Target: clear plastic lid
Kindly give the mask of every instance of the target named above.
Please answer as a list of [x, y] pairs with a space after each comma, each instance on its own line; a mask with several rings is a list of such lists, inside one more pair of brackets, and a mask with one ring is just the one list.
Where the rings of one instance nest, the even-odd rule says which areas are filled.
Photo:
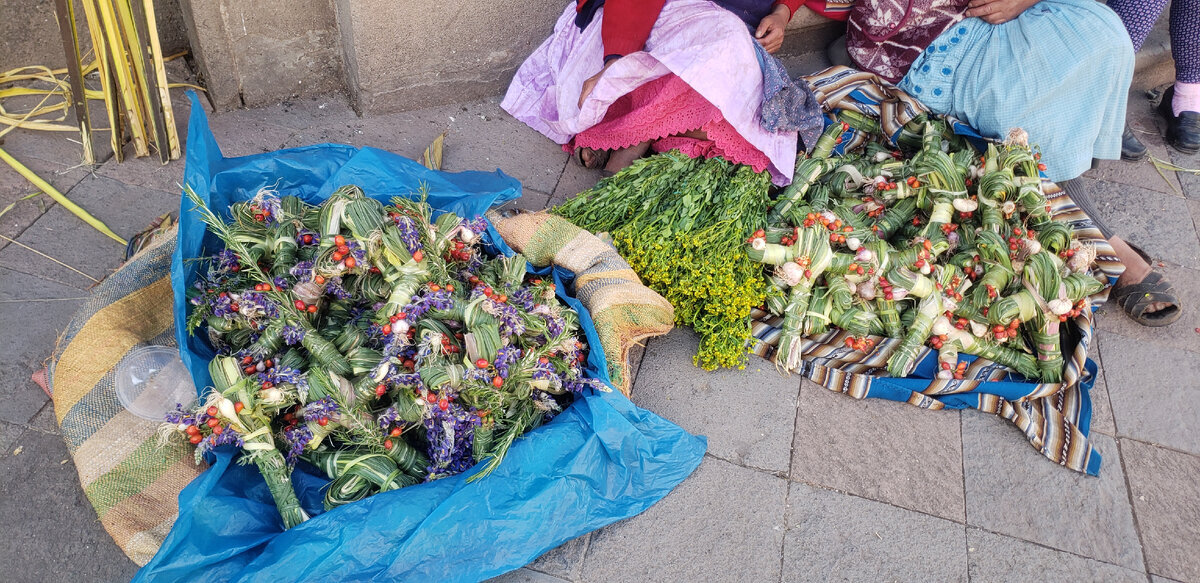
[[177, 404], [189, 405], [195, 401], [197, 396], [190, 374], [180, 358], [177, 349], [161, 346], [145, 346], [132, 349], [117, 366], [115, 382], [118, 399], [125, 408], [136, 416], [149, 420], [163, 421], [166, 413], [175, 409]]

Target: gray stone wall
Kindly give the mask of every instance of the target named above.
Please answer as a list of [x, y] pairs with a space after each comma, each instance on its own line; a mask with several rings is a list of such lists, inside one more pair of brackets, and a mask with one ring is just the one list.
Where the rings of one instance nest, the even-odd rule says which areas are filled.
[[261, 105], [299, 96], [326, 94], [345, 90], [340, 43], [331, 0], [179, 0], [197, 61], [197, 67], [215, 105], [222, 109]]
[[335, 0], [347, 57], [351, 98], [360, 113], [379, 113], [468, 100], [502, 92], [513, 72], [530, 52], [547, 37], [564, 6], [563, 0], [497, 0], [489, 2], [426, 0]]
[[[59, 69], [67, 64], [57, 23], [54, 0], [0, 0], [0, 71], [7, 71], [22, 66], [40, 65]], [[188, 48], [189, 44], [178, 0], [154, 0], [155, 13], [158, 23], [160, 42], [165, 53], [169, 55]], [[90, 48], [83, 10], [77, 5], [77, 20], [83, 29], [81, 33], [85, 47]]]

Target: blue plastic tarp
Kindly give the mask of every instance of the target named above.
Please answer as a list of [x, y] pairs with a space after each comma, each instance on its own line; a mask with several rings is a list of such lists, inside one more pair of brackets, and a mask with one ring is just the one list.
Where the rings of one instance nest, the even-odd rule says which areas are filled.
[[[467, 484], [471, 472], [378, 495], [325, 512], [321, 506], [328, 479], [302, 462], [292, 477], [300, 502], [314, 518], [286, 532], [257, 468], [236, 464], [233, 450], [219, 451], [210, 467], [180, 493], [178, 518], [157, 554], [135, 577], [133, 581], [477, 581], [521, 567], [551, 548], [605, 525], [638, 514], [663, 497], [700, 464], [707, 441], [639, 407], [619, 393], [587, 392], [551, 421], [516, 442], [501, 465], [488, 477]], [[493, 204], [520, 196], [520, 183], [500, 172], [434, 172], [411, 160], [381, 150], [326, 144], [237, 158], [223, 158], [198, 100], [193, 93], [184, 182], [217, 211], [266, 187], [316, 203], [341, 186], [354, 183], [379, 200], [410, 195], [424, 185], [435, 208], [465, 216], [477, 216]], [[210, 384], [206, 366], [213, 353], [201, 340], [185, 334], [186, 288], [198, 258], [220, 247], [184, 197], [180, 212], [179, 241], [172, 269], [177, 337], [183, 358], [199, 388]], [[587, 364], [589, 375], [608, 380], [603, 355], [588, 312], [573, 297], [561, 297], [577, 310], [591, 349]], [[555, 278], [559, 290], [572, 290], [573, 273], [560, 269], [541, 269]], [[493, 231], [492, 242], [499, 252], [509, 251]]]

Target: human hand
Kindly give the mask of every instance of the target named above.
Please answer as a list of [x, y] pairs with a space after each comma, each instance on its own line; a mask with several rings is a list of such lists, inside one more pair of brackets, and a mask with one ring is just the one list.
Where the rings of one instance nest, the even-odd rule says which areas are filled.
[[761, 20], [755, 32], [755, 38], [768, 53], [774, 53], [781, 48], [786, 28], [791, 16], [790, 10], [787, 6], [780, 4], [768, 15]]
[[606, 63], [599, 72], [585, 80], [582, 85], [581, 91], [578, 103], [578, 107], [581, 108], [583, 103], [590, 94], [601, 77], [609, 67], [620, 59], [616, 58], [611, 60]]
[[1040, 0], [971, 0], [965, 13], [965, 17], [978, 17], [991, 24], [997, 25], [1013, 20], [1025, 10], [1037, 3]]

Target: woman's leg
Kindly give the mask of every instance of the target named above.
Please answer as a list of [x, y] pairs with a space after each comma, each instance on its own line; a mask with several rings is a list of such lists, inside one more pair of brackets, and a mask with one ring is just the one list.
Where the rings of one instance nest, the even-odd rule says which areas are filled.
[[1173, 106], [1174, 113], [1177, 117], [1183, 111], [1191, 111], [1200, 112], [1200, 0], [1173, 0], [1170, 15], [1170, 27], [1172, 50], [1176, 71], [1176, 88]]
[[1140, 50], [1167, 4], [1167, 0], [1110, 0], [1107, 4], [1120, 18], [1129, 34], [1135, 51]]
[[[1153, 271], [1153, 267], [1136, 251], [1125, 242], [1114, 234], [1111, 228], [1100, 216], [1081, 178], [1074, 178], [1060, 184], [1064, 191], [1080, 209], [1090, 217], [1097, 228], [1113, 248], [1118, 258], [1125, 267], [1125, 271], [1118, 280], [1115, 287], [1119, 288], [1140, 283]], [[1149, 305], [1143, 313], [1148, 314], [1178, 306], [1170, 302], [1157, 302]]]

